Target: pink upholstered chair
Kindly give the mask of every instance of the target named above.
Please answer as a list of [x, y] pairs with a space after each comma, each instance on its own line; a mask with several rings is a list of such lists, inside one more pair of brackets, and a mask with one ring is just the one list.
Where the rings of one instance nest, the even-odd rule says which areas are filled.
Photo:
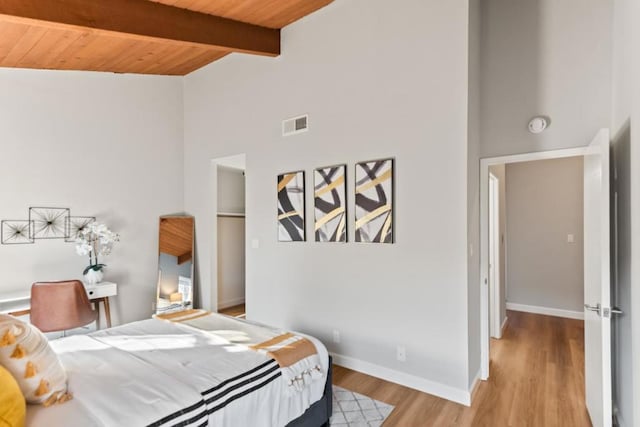
[[31, 312], [30, 319], [31, 323], [43, 332], [64, 331], [87, 325], [97, 319], [98, 313], [93, 310], [82, 282], [75, 280], [69, 281], [49, 282], [37, 282], [32, 285], [31, 292]]

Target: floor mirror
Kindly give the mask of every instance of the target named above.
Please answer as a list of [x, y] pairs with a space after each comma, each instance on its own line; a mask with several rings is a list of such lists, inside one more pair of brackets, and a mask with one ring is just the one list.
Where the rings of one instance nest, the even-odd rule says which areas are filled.
[[190, 216], [161, 216], [159, 222], [159, 251], [157, 296], [156, 313], [163, 313], [188, 309], [193, 307], [193, 283], [194, 261], [194, 218]]

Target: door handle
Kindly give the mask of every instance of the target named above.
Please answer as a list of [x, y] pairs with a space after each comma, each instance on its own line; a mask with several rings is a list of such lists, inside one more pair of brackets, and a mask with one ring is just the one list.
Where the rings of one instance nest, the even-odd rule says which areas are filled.
[[592, 306], [588, 304], [584, 304], [584, 306], [586, 310], [596, 312], [600, 317], [601, 313], [601, 304], [599, 303], [595, 305], [597, 306]]
[[597, 312], [599, 316], [603, 316], [603, 314], [605, 318], [610, 318], [612, 314], [620, 315], [624, 314], [622, 310], [617, 307], [614, 307], [610, 309], [608, 308], [603, 309], [600, 303], [599, 303], [595, 305], [597, 306], [592, 306], [588, 304], [584, 304], [585, 309], [589, 311]]

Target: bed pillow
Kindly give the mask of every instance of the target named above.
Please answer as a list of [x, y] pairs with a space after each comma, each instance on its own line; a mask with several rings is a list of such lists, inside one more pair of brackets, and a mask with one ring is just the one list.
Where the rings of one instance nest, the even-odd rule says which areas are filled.
[[25, 425], [26, 406], [24, 397], [17, 383], [9, 371], [8, 371], [0, 365], [0, 426], [21, 427]]
[[8, 315], [0, 314], [0, 365], [4, 366], [12, 375], [18, 384], [24, 397], [28, 403], [49, 405], [64, 402], [70, 399], [71, 395], [67, 393], [67, 378], [66, 373], [56, 354], [51, 348], [46, 337], [35, 327]]

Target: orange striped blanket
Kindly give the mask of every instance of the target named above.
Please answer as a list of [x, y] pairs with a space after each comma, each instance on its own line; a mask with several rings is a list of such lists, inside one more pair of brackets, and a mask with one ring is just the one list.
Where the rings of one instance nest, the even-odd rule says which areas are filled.
[[284, 379], [290, 390], [295, 391], [301, 391], [312, 382], [324, 377], [316, 346], [308, 338], [289, 332], [277, 331], [242, 320], [220, 315], [199, 309], [191, 309], [182, 311], [155, 315], [156, 318], [175, 322], [199, 329], [229, 339], [228, 332], [231, 324], [243, 332], [233, 337], [241, 336], [242, 340], [236, 339], [235, 344], [242, 345], [275, 360], [279, 365]]

